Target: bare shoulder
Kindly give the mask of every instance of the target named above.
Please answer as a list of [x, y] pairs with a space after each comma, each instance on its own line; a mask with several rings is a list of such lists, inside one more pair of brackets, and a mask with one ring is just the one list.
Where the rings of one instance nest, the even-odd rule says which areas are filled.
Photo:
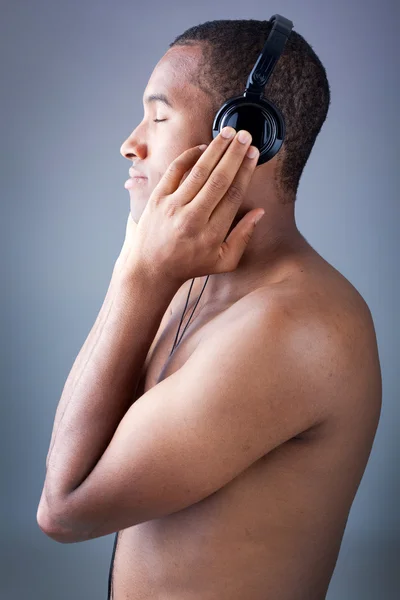
[[278, 313], [282, 324], [286, 323], [302, 327], [306, 325], [315, 331], [317, 339], [322, 336], [324, 332], [329, 335], [333, 348], [344, 346], [354, 350], [354, 346], [363, 342], [367, 342], [369, 350], [376, 348], [376, 340], [374, 324], [370, 310], [365, 300], [352, 283], [331, 265], [322, 259], [318, 261], [311, 267], [307, 265], [293, 276], [271, 286], [259, 289], [254, 297], [255, 301]]
[[254, 314], [266, 312], [268, 316], [263, 319], [266, 340], [268, 336], [268, 328], [273, 327], [285, 340], [286, 347], [294, 351], [297, 344], [300, 352], [290, 352], [291, 359], [297, 357], [300, 362], [307, 358], [317, 374], [316, 387], [321, 382], [320, 394], [325, 389], [330, 398], [332, 414], [341, 415], [348, 419], [352, 412], [356, 419], [357, 411], [369, 408], [371, 419], [376, 422], [380, 413], [382, 390], [381, 372], [375, 328], [371, 312], [365, 300], [352, 283], [333, 267], [322, 260], [313, 270], [305, 268], [294, 277], [275, 285], [257, 290], [247, 301], [252, 302], [257, 309]]

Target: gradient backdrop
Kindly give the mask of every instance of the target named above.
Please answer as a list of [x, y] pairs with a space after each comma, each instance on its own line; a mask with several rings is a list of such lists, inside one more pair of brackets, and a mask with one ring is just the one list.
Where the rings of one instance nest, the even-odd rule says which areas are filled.
[[212, 19], [269, 19], [273, 13], [284, 14], [313, 47], [326, 68], [332, 91], [331, 108], [301, 179], [296, 208], [299, 228], [314, 247], [355, 285], [372, 310], [378, 338], [384, 391], [382, 414], [371, 457], [351, 510], [327, 600], [392, 600], [400, 598], [399, 433], [399, 344], [398, 303], [399, 143], [398, 95], [399, 89], [399, 53], [395, 31], [400, 16], [399, 3], [390, 0], [278, 1], [273, 2], [225, 0], [135, 2], [124, 0], [1, 0], [0, 28], [1, 160], [2, 323], [1, 374], [1, 558], [0, 598], [6, 600], [106, 600], [113, 535], [78, 544], [60, 544], [43, 535], [36, 522], [36, 512], [44, 480], [46, 458], [55, 412], [68, 373], [99, 312], [124, 236], [130, 196], [123, 186], [129, 164], [118, 152], [122, 142], [142, 118], [142, 94], [152, 70], [167, 49], [168, 43], [190, 26]]

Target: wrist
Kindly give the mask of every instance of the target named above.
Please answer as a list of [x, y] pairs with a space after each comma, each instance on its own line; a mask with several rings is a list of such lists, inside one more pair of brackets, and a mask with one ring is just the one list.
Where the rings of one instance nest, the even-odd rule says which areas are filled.
[[114, 285], [121, 286], [124, 288], [138, 288], [144, 291], [154, 293], [155, 297], [164, 298], [170, 302], [181, 286], [184, 282], [173, 281], [164, 276], [160, 270], [150, 270], [147, 265], [137, 260], [127, 260], [127, 257], [124, 257], [124, 261], [117, 260], [114, 267], [112, 278], [114, 281]]

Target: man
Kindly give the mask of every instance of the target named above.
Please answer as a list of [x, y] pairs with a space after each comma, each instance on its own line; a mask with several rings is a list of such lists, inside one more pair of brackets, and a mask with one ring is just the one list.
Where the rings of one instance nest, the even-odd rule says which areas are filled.
[[[211, 21], [187, 31], [174, 42], [156, 66], [144, 91], [144, 119], [121, 146], [121, 153], [134, 164], [129, 174], [143, 176], [125, 183], [131, 197], [125, 238], [102, 308], [66, 382], [56, 415], [47, 461], [47, 475], [36, 519], [44, 532], [54, 540], [70, 544], [121, 531], [113, 554], [113, 600], [144, 598], [240, 600], [321, 600], [325, 597], [336, 562], [348, 515], [371, 451], [381, 409], [381, 375], [374, 327], [369, 308], [352, 284], [318, 254], [296, 228], [294, 206], [299, 178], [327, 113], [330, 95], [324, 69], [306, 41], [294, 31], [264, 93], [282, 109], [287, 125], [286, 141], [274, 159], [256, 167], [258, 155], [247, 156], [252, 140], [210, 135], [213, 116], [224, 100], [240, 93], [268, 34], [268, 21]], [[195, 287], [181, 327], [191, 322], [171, 354], [192, 279]], [[206, 277], [210, 278], [197, 305]], [[265, 212], [255, 228], [254, 220]], [[197, 146], [209, 144], [202, 153]]]

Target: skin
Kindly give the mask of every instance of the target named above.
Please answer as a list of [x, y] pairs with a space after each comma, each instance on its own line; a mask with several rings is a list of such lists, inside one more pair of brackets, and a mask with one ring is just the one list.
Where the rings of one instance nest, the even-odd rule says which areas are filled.
[[[122, 144], [120, 151], [123, 156], [134, 163], [135, 167], [148, 178], [129, 189], [130, 199], [130, 211], [134, 222], [138, 223], [151, 194], [171, 162], [187, 149], [204, 143], [209, 144], [212, 140], [212, 124], [214, 116], [209, 96], [189, 81], [195, 73], [201, 53], [200, 46], [174, 47], [168, 50], [156, 66], [147, 84], [143, 98], [154, 93], [164, 93], [173, 105], [173, 110], [160, 102], [144, 103], [144, 118]], [[278, 154], [272, 160], [256, 167], [236, 216], [228, 232], [233, 229], [246, 213], [255, 208], [263, 208], [266, 214], [257, 226], [236, 269], [232, 272], [210, 275], [201, 300], [202, 305], [213, 303], [223, 305], [234, 297], [240, 297], [263, 281], [267, 275], [271, 279], [283, 269], [290, 270], [292, 266], [287, 258], [314, 251], [299, 231], [295, 222], [294, 203], [282, 203], [282, 192], [276, 188], [275, 179]], [[167, 119], [157, 124], [153, 119]], [[205, 277], [197, 283], [202, 286]], [[285, 152], [283, 144], [279, 152]]]
[[[323, 387], [325, 364], [331, 366], [332, 388], [328, 394], [336, 400], [325, 406], [327, 416], [323, 423], [304, 431], [255, 463], [232, 483], [204, 500], [174, 514], [125, 529], [119, 536], [114, 569], [114, 600], [139, 597], [230, 599], [324, 600], [334, 568], [349, 511], [367, 462], [379, 419], [381, 404], [381, 377], [374, 326], [368, 307], [355, 288], [311, 247], [296, 227], [293, 202], [284, 203], [275, 182], [277, 154], [271, 161], [256, 167], [230, 231], [251, 209], [264, 208], [265, 215], [258, 224], [236, 269], [230, 272], [211, 275], [182, 344], [169, 356], [191, 281], [182, 286], [165, 314], [147, 356], [136, 397], [146, 394], [185, 365], [196, 348], [211, 348], [213, 336], [246, 314], [248, 327], [252, 322], [252, 311], [279, 304], [282, 324], [293, 316], [316, 331], [312, 345], [321, 358], [321, 372], [315, 375]], [[214, 116], [208, 96], [189, 81], [196, 69], [202, 48], [196, 46], [171, 48], [155, 67], [144, 94], [163, 92], [176, 107], [171, 109], [158, 102], [146, 105], [143, 119], [121, 146], [121, 154], [130, 161], [135, 159], [137, 168], [149, 179], [130, 190], [130, 209], [134, 222], [138, 223], [151, 193], [172, 161], [188, 148], [212, 141], [211, 128]], [[196, 279], [187, 313], [191, 313], [206, 278]], [[293, 385], [298, 387], [297, 401], [307, 403], [300, 393], [301, 381], [293, 380]], [[322, 395], [315, 394], [311, 398], [318, 410], [322, 405]], [[332, 354], [322, 359], [327, 338]], [[265, 353], [264, 364], [271, 364], [271, 357]], [[268, 338], [274, 328], [272, 324], [266, 333]], [[254, 355], [245, 368], [250, 371]], [[351, 365], [349, 376], [344, 365]], [[181, 332], [188, 321], [185, 315]], [[155, 118], [167, 120], [154, 124]]]
[[[48, 458], [45, 491], [37, 516], [41, 528], [56, 541], [71, 543], [120, 531], [115, 557], [112, 600], [164, 599], [211, 600], [324, 600], [350, 508], [367, 462], [380, 415], [381, 381], [375, 332], [369, 309], [355, 288], [308, 244], [295, 225], [293, 204], [282, 204], [275, 182], [276, 158], [256, 168], [230, 230], [251, 210], [266, 210], [234, 271], [213, 273], [182, 341], [169, 356], [191, 281], [168, 291], [165, 278], [144, 275], [143, 268], [128, 270], [126, 265], [142, 246], [148, 251], [155, 234], [141, 237], [141, 246], [125, 244], [102, 310], [70, 374], [59, 405]], [[149, 178], [129, 191], [132, 223], [139, 223], [151, 194], [172, 161], [193, 146], [211, 141], [212, 114], [208, 97], [189, 82], [199, 59], [199, 47], [170, 49], [154, 69], [144, 94], [164, 92], [176, 106], [174, 111], [158, 104], [146, 105], [144, 119], [121, 146], [121, 153]], [[143, 224], [158, 232], [160, 210], [146, 213]], [[183, 327], [187, 320], [205, 277], [198, 277]], [[139, 228], [127, 226], [127, 240], [139, 240]]]

